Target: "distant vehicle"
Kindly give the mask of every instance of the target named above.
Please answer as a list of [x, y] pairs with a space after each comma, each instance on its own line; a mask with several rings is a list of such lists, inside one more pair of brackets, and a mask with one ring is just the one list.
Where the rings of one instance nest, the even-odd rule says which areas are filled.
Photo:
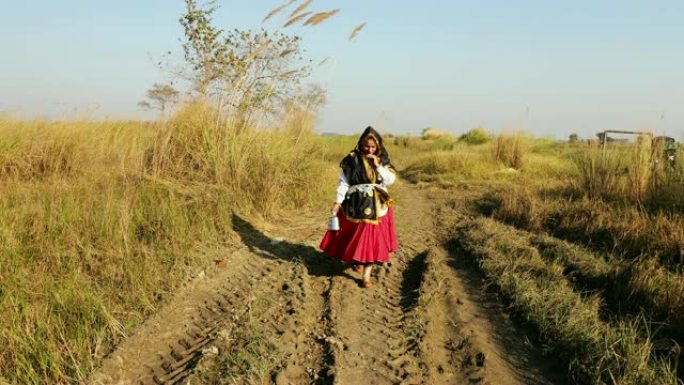
[[670, 163], [674, 164], [676, 160], [677, 154], [677, 144], [674, 138], [666, 136], [655, 136], [652, 141], [652, 145], [653, 149], [659, 151], [664, 151], [663, 155]]
[[614, 130], [606, 130], [596, 134], [598, 138], [600, 144], [605, 148], [607, 143], [629, 143], [629, 140], [625, 138], [614, 138], [609, 136], [610, 133], [629, 135], [637, 136], [637, 140], [643, 137], [652, 137], [652, 133], [648, 132], [636, 131]]
[[[637, 136], [637, 141], [642, 140], [647, 137], [651, 137], [652, 158], [654, 162], [658, 163], [660, 160], [664, 160], [672, 166], [675, 165], [678, 155], [678, 145], [674, 138], [666, 136], [653, 136], [652, 132], [641, 131], [607, 130], [597, 133], [597, 135], [600, 145], [605, 151], [608, 143], [626, 143], [627, 139], [617, 139], [609, 137], [608, 134], [612, 133]], [[660, 154], [655, 154], [657, 150]]]

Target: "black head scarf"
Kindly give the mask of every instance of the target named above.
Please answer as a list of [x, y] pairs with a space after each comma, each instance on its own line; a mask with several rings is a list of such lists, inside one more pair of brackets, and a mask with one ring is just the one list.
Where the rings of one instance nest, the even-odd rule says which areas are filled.
[[381, 161], [381, 164], [385, 166], [390, 165], [390, 161], [389, 154], [384, 146], [383, 142], [382, 137], [372, 126], [368, 126], [361, 135], [358, 140], [357, 145], [354, 151], [363, 156], [363, 147], [365, 143], [368, 139], [374, 139], [377, 145], [377, 147], [375, 155], [379, 157]]
[[[380, 160], [381, 165], [395, 172], [390, 162], [389, 154], [384, 146], [381, 135], [371, 127], [367, 127], [361, 135], [355, 148], [346, 156], [342, 160], [340, 164], [349, 185], [370, 184], [382, 184], [382, 176], [376, 172], [373, 162], [366, 158], [363, 151], [363, 146], [368, 139], [373, 139], [377, 146], [375, 154]], [[342, 211], [348, 220], [356, 222], [367, 222], [377, 224], [380, 210], [391, 201], [386, 189], [375, 187], [372, 194], [359, 190], [346, 196], [342, 204]]]
[[359, 138], [356, 147], [341, 161], [340, 166], [343, 170], [350, 184], [376, 183], [380, 181], [373, 168], [364, 167], [364, 163], [367, 163], [363, 151], [363, 146], [368, 139], [373, 139], [376, 143], [377, 147], [375, 155], [380, 159], [381, 165], [390, 168], [394, 172], [394, 168], [390, 161], [389, 154], [383, 143], [382, 135], [369, 125], [364, 131]]

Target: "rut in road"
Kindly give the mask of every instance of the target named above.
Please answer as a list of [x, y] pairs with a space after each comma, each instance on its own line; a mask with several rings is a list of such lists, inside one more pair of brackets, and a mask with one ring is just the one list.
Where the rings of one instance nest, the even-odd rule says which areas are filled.
[[368, 289], [361, 288], [361, 275], [323, 255], [316, 247], [324, 231], [320, 218], [285, 222], [261, 231], [245, 218], [233, 216], [234, 229], [242, 240], [244, 247], [225, 256], [226, 266], [189, 285], [152, 319], [147, 322], [109, 357], [89, 382], [101, 384], [267, 383], [278, 384], [445, 384], [450, 383], [497, 384], [561, 384], [562, 377], [552, 375], [547, 362], [513, 325], [497, 319], [504, 311], [496, 301], [484, 298], [480, 283], [454, 261], [460, 257], [449, 254], [439, 243], [435, 214], [446, 212], [438, 207], [441, 201], [430, 193], [399, 182], [394, 189], [397, 205], [395, 210], [400, 249], [387, 264], [376, 268], [375, 286]]
[[[430, 234], [431, 220], [423, 200], [417, 199], [411, 203], [411, 211], [397, 207], [396, 214], [400, 249], [386, 266], [377, 269], [377, 283], [370, 289], [359, 288], [360, 277], [355, 281], [333, 276], [331, 300], [332, 312], [332, 329], [334, 336], [343, 343], [343, 348], [335, 350], [335, 384], [394, 384], [398, 383], [415, 384], [425, 383], [425, 364], [421, 363], [417, 349], [419, 331], [412, 327], [412, 312], [417, 305], [418, 291], [422, 276], [426, 251], [432, 242]], [[407, 233], [411, 224], [411, 235]]]

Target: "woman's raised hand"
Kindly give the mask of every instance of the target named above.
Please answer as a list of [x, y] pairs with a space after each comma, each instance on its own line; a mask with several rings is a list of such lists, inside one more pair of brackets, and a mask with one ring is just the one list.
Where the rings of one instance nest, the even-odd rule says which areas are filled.
[[380, 166], [380, 158], [373, 154], [369, 154], [365, 156], [369, 159], [372, 160], [374, 167], [376, 167], [376, 168]]

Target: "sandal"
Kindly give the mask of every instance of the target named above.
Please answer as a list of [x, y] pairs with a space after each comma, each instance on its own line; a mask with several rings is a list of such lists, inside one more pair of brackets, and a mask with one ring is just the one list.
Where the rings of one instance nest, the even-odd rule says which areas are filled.
[[354, 264], [353, 268], [356, 272], [361, 273], [363, 273], [364, 267], [363, 265], [359, 264], [355, 265]]

